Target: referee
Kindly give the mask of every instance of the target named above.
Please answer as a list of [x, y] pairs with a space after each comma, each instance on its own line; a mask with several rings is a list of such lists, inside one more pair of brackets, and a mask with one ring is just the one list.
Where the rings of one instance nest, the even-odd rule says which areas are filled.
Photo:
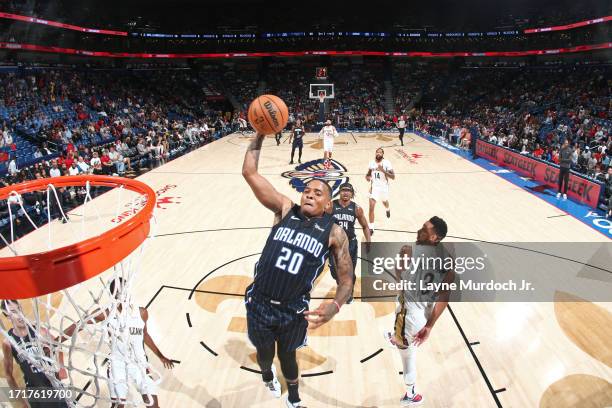
[[401, 143], [401, 146], [404, 146], [403, 139], [405, 131], [406, 125], [406, 121], [404, 115], [401, 115], [398, 120], [397, 125], [397, 127], [399, 131], [399, 139]]

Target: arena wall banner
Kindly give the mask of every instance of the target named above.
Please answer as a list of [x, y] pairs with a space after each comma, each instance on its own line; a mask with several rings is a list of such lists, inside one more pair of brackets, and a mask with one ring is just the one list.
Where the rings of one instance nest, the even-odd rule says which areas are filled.
[[[558, 186], [558, 181], [559, 169], [555, 166], [518, 153], [506, 148], [489, 143], [477, 139], [476, 150], [477, 155], [492, 161], [507, 168], [514, 170], [518, 173], [523, 174], [554, 189]], [[571, 172], [569, 181], [568, 196], [578, 201], [586, 204], [597, 209], [602, 186], [598, 183]]]
[[90, 57], [125, 58], [188, 59], [202, 59], [256, 57], [291, 57], [328, 55], [333, 56], [382, 56], [405, 57], [443, 58], [460, 57], [515, 57], [537, 55], [547, 55], [582, 52], [606, 49], [612, 49], [612, 42], [588, 45], [582, 45], [566, 48], [538, 50], [512, 51], [462, 52], [396, 52], [374, 51], [339, 51], [335, 50], [325, 51], [288, 51], [266, 52], [242, 52], [220, 53], [137, 53], [94, 51], [30, 44], [0, 42], [0, 49], [5, 49], [17, 51], [29, 51], [76, 55]]

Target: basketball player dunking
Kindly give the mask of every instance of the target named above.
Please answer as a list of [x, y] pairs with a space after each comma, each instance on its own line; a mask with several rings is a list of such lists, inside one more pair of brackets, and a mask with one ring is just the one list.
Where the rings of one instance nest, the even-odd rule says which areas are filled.
[[[331, 204], [332, 189], [323, 180], [315, 179], [308, 182], [301, 196], [300, 205], [295, 204], [287, 197], [279, 193], [257, 170], [264, 135], [258, 133], [245, 154], [242, 173], [259, 202], [275, 214], [274, 224], [258, 261], [255, 266], [254, 281], [247, 289], [245, 295], [248, 336], [257, 351], [257, 359], [265, 385], [276, 398], [281, 397], [281, 389], [274, 370], [273, 361], [277, 347], [282, 371], [288, 386], [287, 408], [302, 408], [298, 390], [298, 370], [296, 350], [305, 345], [307, 328], [316, 328], [330, 320], [350, 297], [353, 284], [353, 273], [347, 235], [334, 221], [333, 217], [325, 212]], [[336, 258], [338, 281], [335, 298], [332, 302], [323, 302], [315, 311], [308, 311], [309, 301], [313, 283], [321, 271], [330, 253]]]
[[395, 179], [395, 174], [389, 160], [384, 159], [384, 151], [381, 147], [376, 150], [375, 160], [370, 161], [368, 171], [365, 179], [371, 183], [369, 205], [369, 222], [370, 234], [374, 233], [375, 210], [376, 201], [382, 201], [382, 202], [386, 209], [386, 215], [388, 219], [390, 216], [390, 212], [388, 199], [389, 189], [389, 179]]
[[[358, 255], [358, 241], [355, 232], [355, 222], [358, 221], [362, 227], [364, 232], [366, 242], [370, 242], [370, 232], [367, 221], [365, 217], [363, 209], [352, 200], [354, 196], [354, 187], [349, 183], [342, 183], [339, 188], [339, 192], [340, 198], [333, 201], [332, 206], [330, 210], [338, 225], [342, 227], [348, 236], [349, 242], [349, 250], [352, 261], [353, 271], [355, 271]], [[333, 278], [338, 282], [337, 274], [333, 257], [331, 257], [329, 261], [330, 272]], [[352, 295], [349, 302], [349, 304], [352, 299]]]
[[[423, 401], [422, 395], [416, 392], [416, 357], [417, 347], [427, 340], [436, 321], [446, 308], [450, 295], [449, 291], [429, 292], [418, 290], [410, 291], [406, 290], [399, 295], [395, 321], [394, 332], [386, 334], [391, 343], [397, 347], [401, 358], [403, 369], [403, 377], [406, 388], [405, 394], [400, 401], [401, 406], [413, 406], [420, 405]], [[433, 260], [439, 258], [443, 260], [452, 255], [440, 242], [447, 234], [447, 226], [445, 221], [438, 217], [434, 216], [424, 224], [418, 232], [415, 244], [403, 246], [400, 252], [400, 257], [406, 256], [415, 259]], [[417, 288], [421, 287], [418, 282], [452, 283], [456, 277], [453, 270], [436, 269], [435, 265], [443, 265], [447, 262], [426, 261], [420, 263], [416, 270], [396, 270], [398, 281], [414, 281]]]
[[[174, 367], [174, 362], [163, 355], [149, 334], [147, 328], [148, 312], [145, 308], [127, 304], [127, 310], [123, 310], [121, 302], [117, 306], [117, 313], [112, 314], [108, 311], [96, 310], [91, 314], [91, 318], [87, 320], [88, 325], [109, 319], [110, 334], [113, 338], [110, 343], [111, 350], [108, 376], [110, 381], [110, 394], [113, 401], [113, 408], [123, 408], [129, 391], [129, 382], [133, 383], [147, 406], [157, 408], [159, 407], [157, 392], [157, 386], [154, 381], [144, 369], [148, 364], [148, 358], [145, 352], [144, 345], [148, 346], [160, 360], [166, 368], [170, 369]], [[109, 291], [117, 300], [121, 299], [123, 280], [119, 277], [110, 282]], [[63, 341], [71, 336], [76, 328], [75, 323], [64, 331]], [[152, 396], [152, 402], [148, 397]]]
[[327, 120], [324, 127], [321, 130], [319, 134], [323, 139], [324, 155], [324, 167], [330, 170], [331, 166], [330, 160], [333, 152], [334, 140], [338, 135], [336, 128], [332, 125], [331, 120]]
[[294, 154], [296, 149], [299, 149], [298, 159], [298, 163], [301, 163], [301, 159], [302, 155], [303, 145], [304, 127], [303, 127], [300, 119], [297, 119], [290, 135], [289, 142], [292, 142], [291, 159], [289, 164], [293, 164]]
[[[29, 362], [26, 356], [21, 352], [13, 347], [8, 339], [4, 339], [2, 344], [4, 369], [7, 379], [8, 384], [11, 389], [18, 389], [18, 385], [13, 375], [13, 359], [17, 362], [20, 367], [24, 377], [24, 381], [26, 389], [44, 388], [53, 388], [53, 385], [44, 372]], [[13, 327], [8, 331], [8, 335], [20, 346], [24, 353], [30, 353], [37, 357], [41, 355], [39, 347], [41, 340], [37, 338], [36, 334], [25, 322], [22, 316], [22, 312], [20, 304], [15, 300], [2, 300], [1, 308], [4, 315], [10, 320]], [[63, 401], [46, 401], [28, 400], [30, 408], [66, 408], [69, 406]], [[66, 369], [62, 368], [55, 374], [58, 379], [63, 379], [67, 378]], [[45, 328], [41, 327], [41, 335], [46, 336], [51, 340], [49, 333]], [[58, 358], [61, 367], [63, 365], [63, 358], [60, 352]], [[47, 357], [51, 354], [49, 350], [43, 349]]]

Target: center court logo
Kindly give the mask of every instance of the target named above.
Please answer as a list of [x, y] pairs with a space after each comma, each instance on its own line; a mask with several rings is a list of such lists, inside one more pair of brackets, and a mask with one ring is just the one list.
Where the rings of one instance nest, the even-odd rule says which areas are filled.
[[345, 175], [348, 169], [336, 160], [330, 159], [331, 169], [324, 169], [324, 159], [317, 159], [298, 165], [294, 170], [283, 172], [281, 176], [290, 179], [290, 185], [299, 192], [303, 192], [306, 185], [311, 179], [318, 178], [327, 181], [332, 189], [333, 196], [337, 195], [339, 190], [339, 186], [344, 183], [349, 181], [349, 177]]

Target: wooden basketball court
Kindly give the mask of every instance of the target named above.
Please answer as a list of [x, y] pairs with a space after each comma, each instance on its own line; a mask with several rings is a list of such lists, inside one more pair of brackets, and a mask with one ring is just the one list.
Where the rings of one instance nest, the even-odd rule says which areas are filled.
[[[252, 279], [253, 268], [273, 220], [272, 214], [257, 202], [241, 175], [241, 164], [250, 136], [230, 135], [151, 171], [138, 178], [158, 192], [156, 236], [149, 242], [135, 286], [135, 299], [149, 310], [151, 334], [164, 354], [179, 362], [172, 371], [165, 370], [150, 352], [150, 359], [164, 376], [159, 395], [161, 407], [282, 407], [282, 400], [274, 400], [263, 385], [247, 335], [242, 293]], [[439, 318], [429, 340], [419, 349], [417, 385], [428, 407], [612, 407], [612, 317], [610, 304], [562, 302], [556, 303], [455, 303]], [[355, 201], [367, 209], [368, 189], [365, 175], [376, 148], [382, 145], [397, 174], [390, 191], [391, 219], [386, 219], [382, 205], [377, 207], [375, 241], [414, 241], [417, 229], [434, 214], [445, 219], [449, 227], [449, 241], [480, 240], [495, 242], [600, 242], [609, 240], [572, 217], [549, 217], [565, 213], [484, 169], [416, 135], [408, 133], [406, 146], [401, 147], [393, 134], [342, 133], [336, 143], [333, 159], [347, 170], [338, 170], [356, 189]], [[304, 405], [311, 407], [397, 407], [404, 389], [398, 352], [386, 346], [382, 333], [392, 327], [394, 304], [357, 301], [343, 309], [330, 323], [309, 334], [308, 347], [298, 351], [302, 377], [300, 391]], [[289, 164], [290, 146], [285, 140], [279, 147], [271, 136], [264, 143], [259, 169], [280, 191], [298, 202], [299, 194], [289, 183], [288, 173], [297, 167]], [[305, 137], [303, 162], [322, 158], [322, 145], [313, 133]], [[321, 298], [333, 295], [335, 283], [326, 270], [318, 281], [312, 296]], [[114, 208], [108, 208], [108, 228], [113, 227]], [[314, 299], [311, 308], [321, 301]]]

